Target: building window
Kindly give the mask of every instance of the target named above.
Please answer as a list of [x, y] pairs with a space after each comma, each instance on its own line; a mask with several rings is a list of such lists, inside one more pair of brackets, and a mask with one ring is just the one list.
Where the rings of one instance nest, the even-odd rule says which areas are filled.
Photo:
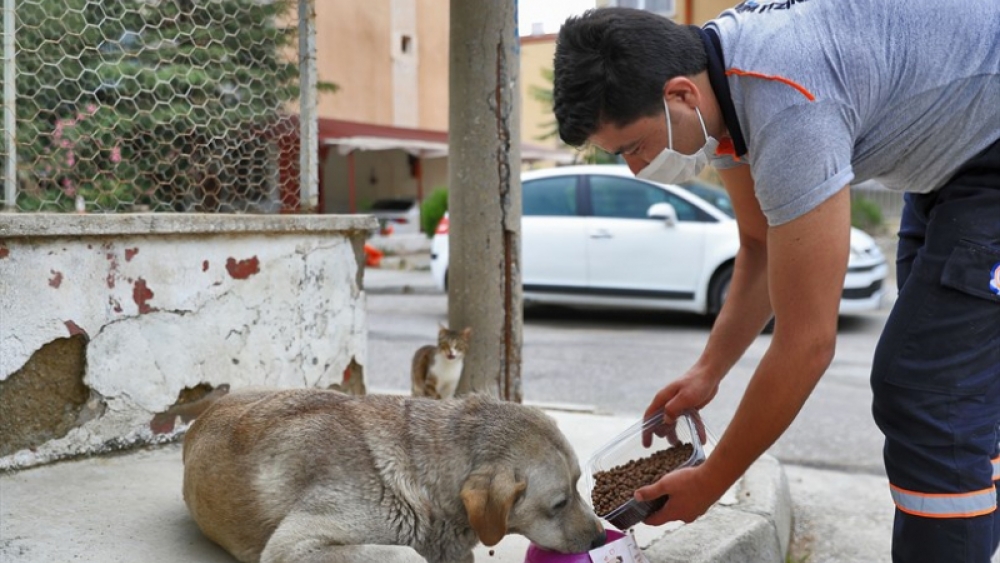
[[676, 15], [676, 11], [675, 0], [611, 0], [608, 5], [630, 8], [641, 9], [667, 17], [672, 17]]

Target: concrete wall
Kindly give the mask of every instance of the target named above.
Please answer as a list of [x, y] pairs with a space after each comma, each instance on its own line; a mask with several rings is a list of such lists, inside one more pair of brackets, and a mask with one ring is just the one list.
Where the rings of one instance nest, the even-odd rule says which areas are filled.
[[367, 333], [362, 248], [366, 230], [375, 226], [371, 217], [299, 216], [0, 214], [0, 429], [0, 468], [23, 467], [74, 455], [94, 453], [173, 438], [207, 401], [206, 396], [222, 393], [228, 386], [327, 387], [336, 385], [356, 393], [364, 393], [363, 368], [367, 360]]

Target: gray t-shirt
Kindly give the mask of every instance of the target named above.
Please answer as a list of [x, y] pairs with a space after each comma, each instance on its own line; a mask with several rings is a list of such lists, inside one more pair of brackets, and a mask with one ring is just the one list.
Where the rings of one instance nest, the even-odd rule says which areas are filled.
[[[749, 0], [708, 23], [720, 36], [733, 103], [748, 147], [744, 160], [750, 164], [758, 200], [771, 226], [788, 222], [811, 210], [848, 184], [876, 178], [889, 189], [924, 193], [938, 189], [968, 160], [1000, 138], [1000, 0], [963, 0], [955, 3], [936, 0]], [[729, 156], [711, 160], [718, 169], [739, 165]]]

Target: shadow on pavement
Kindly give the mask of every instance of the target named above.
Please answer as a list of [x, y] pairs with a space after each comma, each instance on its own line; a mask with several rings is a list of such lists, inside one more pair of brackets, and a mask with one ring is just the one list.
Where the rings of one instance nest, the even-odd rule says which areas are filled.
[[[605, 328], [617, 326], [625, 328], [635, 328], [644, 326], [662, 328], [702, 329], [707, 332], [711, 330], [715, 317], [697, 314], [657, 310], [595, 308], [591, 309], [575, 308], [552, 305], [532, 305], [524, 307], [524, 323], [542, 325], [557, 328], [582, 328], [599, 326]], [[838, 333], [847, 334], [870, 332], [873, 327], [884, 324], [884, 317], [878, 313], [843, 315], [838, 318]], [[769, 334], [771, 330], [766, 330], [764, 334]]]
[[542, 324], [553, 327], [580, 328], [587, 326], [598, 326], [605, 327], [617, 325], [632, 328], [640, 326], [698, 328], [708, 331], [712, 325], [712, 318], [702, 315], [655, 310], [593, 309], [582, 309], [549, 305], [533, 305], [524, 307], [524, 323], [533, 324]]

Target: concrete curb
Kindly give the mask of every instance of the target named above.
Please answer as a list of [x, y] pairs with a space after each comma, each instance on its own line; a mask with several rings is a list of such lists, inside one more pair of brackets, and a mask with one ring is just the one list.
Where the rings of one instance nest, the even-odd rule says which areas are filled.
[[651, 563], [678, 563], [785, 562], [788, 551], [792, 527], [792, 507], [788, 481], [778, 460], [765, 454], [747, 471], [738, 486], [735, 505], [717, 504], [697, 521], [665, 534], [646, 548], [645, 553]]
[[408, 294], [431, 295], [443, 295], [443, 292], [434, 287], [423, 285], [400, 284], [398, 285], [365, 287], [364, 291], [368, 294], [399, 295]]

